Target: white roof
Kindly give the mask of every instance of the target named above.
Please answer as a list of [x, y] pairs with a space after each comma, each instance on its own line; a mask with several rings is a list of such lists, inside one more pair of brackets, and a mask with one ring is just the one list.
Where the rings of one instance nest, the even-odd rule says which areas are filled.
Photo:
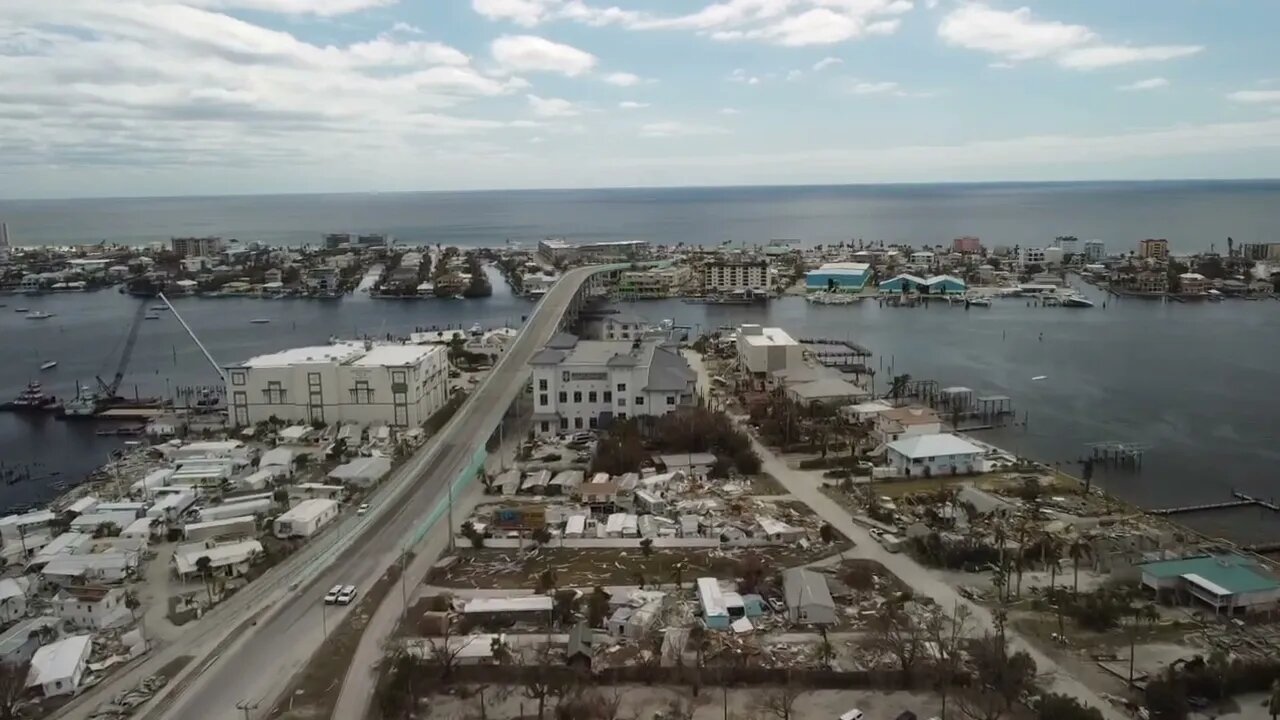
[[367, 458], [358, 458], [334, 468], [327, 476], [336, 480], [377, 480], [390, 471], [391, 461], [384, 457], [369, 457]]
[[717, 580], [709, 577], [697, 578], [698, 593], [702, 603], [705, 616], [728, 616], [727, 608]]
[[180, 574], [188, 574], [197, 570], [197, 563], [200, 557], [208, 557], [211, 564], [214, 568], [246, 561], [250, 558], [263, 552], [263, 547], [258, 540], [249, 539], [233, 543], [220, 544], [210, 548], [199, 548], [182, 552], [175, 552], [173, 559], [175, 566]]
[[243, 367], [257, 368], [266, 367], [285, 367], [293, 365], [322, 363], [326, 364], [343, 363], [365, 354], [364, 345], [354, 342], [295, 348], [253, 357], [243, 363]]
[[46, 562], [61, 554], [69, 554], [79, 549], [92, 540], [91, 535], [77, 532], [65, 532], [56, 537], [37, 552], [31, 562], [36, 563]]
[[369, 367], [396, 367], [416, 365], [432, 354], [446, 352], [443, 348], [418, 345], [378, 345], [350, 364], [354, 366]]
[[784, 522], [771, 517], [767, 517], [757, 516], [757, 521], [760, 526], [766, 535], [771, 535], [788, 534], [800, 532], [800, 530]]
[[581, 534], [584, 532], [586, 519], [584, 515], [575, 515], [568, 518], [565, 527], [565, 533], [568, 534], [572, 533]]
[[129, 553], [119, 552], [108, 552], [80, 555], [64, 554], [54, 557], [43, 569], [42, 574], [63, 577], [74, 577], [84, 574], [89, 570], [117, 570], [122, 572], [127, 568], [135, 564], [136, 556]]
[[271, 466], [288, 466], [292, 464], [296, 453], [291, 449], [276, 447], [265, 452], [261, 457], [259, 463], [259, 469]]
[[739, 337], [750, 345], [757, 346], [795, 346], [800, 344], [781, 328], [773, 327], [761, 327], [758, 334], [743, 334], [740, 329]]
[[137, 535], [150, 536], [150, 528], [151, 518], [139, 518], [122, 530], [121, 535], [125, 537]]
[[942, 456], [965, 455], [979, 455], [985, 452], [982, 448], [950, 433], [941, 433], [908, 437], [890, 443], [887, 447], [898, 453], [912, 459], [918, 459]]
[[1193, 584], [1198, 586], [1216, 596], [1221, 597], [1230, 596], [1234, 594], [1229, 590], [1209, 580], [1198, 574], [1192, 573], [1185, 573], [1182, 577]]
[[215, 528], [240, 524], [247, 521], [251, 524], [256, 523], [256, 518], [252, 515], [245, 515], [195, 523], [189, 523], [184, 526], [184, 531], [189, 532], [195, 530]]
[[16, 525], [24, 525], [46, 523], [53, 521], [57, 516], [51, 511], [34, 511], [20, 515], [10, 515], [0, 518], [0, 526]]
[[30, 669], [27, 678], [27, 688], [61, 680], [67, 680], [75, 675], [82, 663], [86, 662], [91, 646], [91, 635], [78, 635], [55, 642], [37, 649], [32, 657]]
[[550, 612], [553, 607], [552, 597], [545, 595], [531, 595], [514, 597], [499, 598], [478, 598], [467, 601], [463, 608], [463, 614], [478, 613], [527, 612], [545, 611]]
[[865, 272], [870, 269], [870, 265], [866, 263], [856, 262], [834, 262], [830, 263], [826, 263], [819, 267], [816, 272], [830, 272], [834, 271], [841, 272]]
[[317, 498], [305, 500], [277, 518], [276, 522], [284, 521], [289, 522], [307, 523], [336, 508], [338, 502], [328, 499]]
[[79, 499], [67, 506], [66, 512], [80, 514], [91, 511], [95, 508], [98, 502], [97, 497], [91, 496], [86, 496]]
[[1189, 272], [1180, 274], [1180, 279], [1187, 280], [1202, 280], [1206, 279], [1204, 275], [1199, 273]]
[[851, 411], [856, 413], [863, 414], [879, 413], [885, 410], [892, 409], [893, 406], [881, 401], [870, 401], [860, 403], [850, 406]]
[[25, 590], [18, 582], [16, 578], [4, 578], [0, 580], [0, 600], [6, 600], [10, 598], [25, 596]]
[[626, 513], [614, 513], [609, 515], [606, 524], [606, 533], [620, 533], [623, 529], [626, 517]]

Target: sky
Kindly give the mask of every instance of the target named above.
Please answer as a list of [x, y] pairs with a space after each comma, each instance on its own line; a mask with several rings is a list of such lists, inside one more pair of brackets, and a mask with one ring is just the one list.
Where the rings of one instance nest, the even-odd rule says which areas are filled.
[[1280, 176], [1280, 2], [1271, 0], [300, 0], [0, 0], [0, 198], [531, 188], [1106, 179], [1253, 178]]

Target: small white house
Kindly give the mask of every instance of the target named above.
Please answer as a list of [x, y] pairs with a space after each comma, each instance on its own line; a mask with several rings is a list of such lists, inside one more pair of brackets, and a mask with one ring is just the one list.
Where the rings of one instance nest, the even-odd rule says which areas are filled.
[[260, 541], [250, 539], [237, 542], [218, 544], [211, 541], [181, 545], [176, 548], [172, 560], [174, 572], [178, 577], [183, 579], [200, 572], [200, 558], [209, 557], [210, 574], [226, 577], [236, 577], [246, 573], [254, 558], [264, 552]]
[[982, 458], [985, 452], [982, 448], [949, 432], [929, 435], [910, 436], [887, 444], [887, 458], [890, 466], [895, 470], [897, 475], [913, 477], [947, 475], [982, 471]]
[[90, 635], [78, 635], [61, 640], [39, 648], [32, 657], [26, 684], [28, 688], [36, 688], [44, 697], [51, 697], [74, 694], [78, 689], [92, 649], [92, 640]]
[[64, 621], [69, 623], [78, 629], [95, 630], [114, 627], [130, 620], [131, 614], [125, 603], [126, 595], [122, 588], [110, 588], [103, 586], [73, 586], [61, 589], [55, 597], [53, 603], [56, 614]]
[[831, 625], [837, 622], [835, 606], [824, 576], [806, 568], [791, 568], [783, 571], [784, 591], [788, 620], [793, 623], [823, 625]]
[[29, 587], [29, 580], [25, 577], [0, 579], [0, 623], [6, 624], [20, 619], [25, 616], [27, 608], [27, 591]]
[[273, 526], [274, 533], [278, 538], [301, 537], [311, 537], [325, 525], [337, 517], [339, 508], [338, 503], [332, 500], [316, 498], [303, 501], [275, 519]]

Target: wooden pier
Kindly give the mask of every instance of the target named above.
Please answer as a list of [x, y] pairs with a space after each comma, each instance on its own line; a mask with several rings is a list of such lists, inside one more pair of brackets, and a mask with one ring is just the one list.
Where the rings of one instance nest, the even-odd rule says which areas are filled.
[[1273, 502], [1259, 499], [1238, 491], [1232, 491], [1233, 500], [1215, 503], [1208, 503], [1151, 510], [1147, 511], [1154, 515], [1167, 516], [1179, 514], [1254, 506], [1274, 512], [1280, 513], [1280, 506]]
[[1091, 449], [1091, 460], [1096, 463], [1104, 465], [1135, 470], [1141, 469], [1143, 456], [1149, 446], [1143, 443], [1120, 441], [1104, 441], [1102, 442], [1091, 443], [1087, 446]]

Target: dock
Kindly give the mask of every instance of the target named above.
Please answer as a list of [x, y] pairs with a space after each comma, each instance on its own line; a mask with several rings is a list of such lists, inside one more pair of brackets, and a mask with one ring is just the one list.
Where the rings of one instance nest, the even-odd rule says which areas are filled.
[[1141, 469], [1144, 453], [1150, 447], [1145, 443], [1109, 440], [1087, 444], [1091, 451], [1090, 460], [1099, 464], [1135, 470]]
[[1274, 512], [1280, 513], [1280, 506], [1273, 502], [1259, 499], [1238, 491], [1232, 491], [1233, 500], [1227, 501], [1149, 510], [1149, 514], [1164, 516], [1169, 516], [1179, 514], [1254, 506]]

